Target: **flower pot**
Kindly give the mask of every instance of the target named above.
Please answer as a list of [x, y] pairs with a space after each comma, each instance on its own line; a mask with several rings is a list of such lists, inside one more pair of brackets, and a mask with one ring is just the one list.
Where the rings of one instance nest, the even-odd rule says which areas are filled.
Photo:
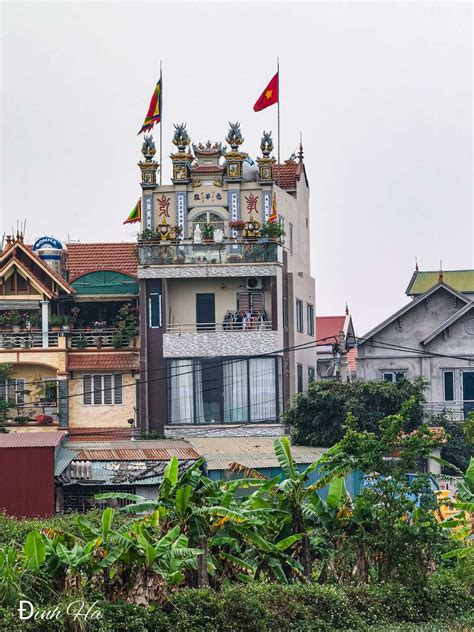
[[62, 330], [67, 333], [70, 333], [71, 329], [71, 326], [69, 325], [63, 325]]
[[13, 325], [12, 327], [13, 333], [20, 333], [21, 331], [21, 326], [19, 325]]

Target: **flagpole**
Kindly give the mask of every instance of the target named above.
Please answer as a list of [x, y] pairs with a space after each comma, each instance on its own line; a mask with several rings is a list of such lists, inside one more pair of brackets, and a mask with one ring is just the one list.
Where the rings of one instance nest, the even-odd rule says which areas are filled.
[[162, 133], [163, 125], [162, 114], [163, 100], [162, 96], [163, 94], [162, 71], [162, 62], [160, 59], [160, 188], [162, 185]]
[[277, 106], [277, 147], [278, 169], [278, 179], [277, 183], [280, 187], [280, 96], [279, 73], [279, 58], [277, 55], [277, 93], [278, 97]]

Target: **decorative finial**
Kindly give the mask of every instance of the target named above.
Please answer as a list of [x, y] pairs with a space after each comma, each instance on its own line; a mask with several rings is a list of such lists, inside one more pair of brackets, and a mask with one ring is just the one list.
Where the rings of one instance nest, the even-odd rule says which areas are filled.
[[226, 139], [233, 151], [237, 151], [238, 147], [245, 141], [242, 135], [239, 122], [233, 123], [229, 122], [229, 130]]
[[300, 162], [303, 162], [304, 153], [303, 152], [302, 136], [302, 132], [300, 132], [300, 139], [299, 152], [298, 157]]
[[271, 135], [272, 134], [271, 130], [270, 132], [263, 131], [260, 147], [262, 151], [262, 153], [264, 157], [268, 157], [273, 150], [273, 143]]
[[191, 142], [188, 133], [186, 129], [186, 123], [180, 124], [174, 124], [175, 132], [172, 140], [173, 144], [177, 147], [180, 152], [184, 152], [186, 148]]
[[442, 264], [442, 260], [440, 260], [440, 265], [439, 278], [438, 280], [440, 283], [443, 282], [444, 274], [443, 276]]
[[346, 302], [346, 306], [345, 311], [346, 315], [349, 315], [349, 310], [347, 300]]
[[145, 159], [145, 161], [149, 162], [153, 160], [156, 150], [152, 135], [144, 134], [144, 140], [141, 151]]
[[417, 273], [419, 270], [417, 258], [415, 255], [415, 269]]

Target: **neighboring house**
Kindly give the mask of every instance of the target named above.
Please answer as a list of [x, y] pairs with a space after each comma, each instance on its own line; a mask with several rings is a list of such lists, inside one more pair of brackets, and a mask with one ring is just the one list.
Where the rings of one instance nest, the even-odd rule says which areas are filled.
[[139, 366], [139, 352], [135, 336], [121, 335], [117, 327], [118, 311], [124, 306], [130, 306], [130, 318], [138, 318], [137, 302], [138, 296], [136, 244], [64, 244], [51, 237], [40, 238], [32, 246], [24, 245], [22, 235], [15, 238], [8, 237], [0, 256], [0, 363], [13, 364], [13, 372], [8, 382], [0, 382], [0, 398], [9, 400], [13, 404], [7, 415], [7, 426], [10, 431], [30, 432], [38, 429], [46, 431], [67, 428], [85, 435], [92, 433], [99, 435], [112, 429], [122, 429], [130, 434], [128, 419], [136, 419], [136, 395]]
[[345, 315], [335, 316], [316, 316], [317, 358], [317, 373], [318, 379], [338, 379], [344, 381], [353, 381], [356, 377], [356, 360], [357, 354], [355, 332], [351, 315], [347, 307]]
[[390, 381], [406, 378], [424, 377], [429, 383], [427, 394], [428, 403], [427, 408], [430, 413], [436, 413], [448, 408], [458, 418], [463, 418], [470, 410], [474, 410], [474, 301], [474, 271], [422, 272], [416, 270], [407, 289], [407, 294], [414, 297], [412, 301], [366, 334], [358, 343], [357, 377], [367, 380], [380, 379]]
[[[171, 156], [173, 164], [172, 184], [160, 186], [156, 184], [157, 163], [152, 160], [155, 150], [151, 137], [145, 137], [142, 153], [142, 233], [138, 244], [139, 255], [141, 346], [141, 417], [143, 430], [161, 432], [186, 425], [253, 424], [278, 421], [290, 396], [307, 388], [308, 376], [315, 373], [316, 357], [315, 348], [293, 349], [314, 341], [315, 287], [310, 271], [309, 188], [301, 150], [298, 158], [277, 166], [270, 154], [272, 147], [267, 138], [262, 139], [263, 158], [257, 159], [258, 166], [239, 150], [243, 139], [237, 126], [232, 126], [227, 139], [231, 147], [229, 152], [219, 143], [193, 145], [193, 154], [188, 148], [190, 141], [184, 126], [177, 126], [174, 142], [178, 151]], [[258, 239], [259, 229], [271, 219], [284, 228], [285, 239]]]

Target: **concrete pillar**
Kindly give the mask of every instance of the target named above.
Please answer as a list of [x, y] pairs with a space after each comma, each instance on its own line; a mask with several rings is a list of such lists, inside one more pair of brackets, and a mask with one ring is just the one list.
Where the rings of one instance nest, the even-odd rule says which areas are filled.
[[434, 457], [440, 459], [441, 457], [441, 448], [434, 448], [431, 453], [427, 460], [427, 467], [428, 473], [437, 474], [441, 474], [441, 466], [438, 462], [430, 457]]
[[49, 344], [48, 331], [49, 333], [49, 301], [41, 301], [42, 326], [42, 348], [48, 348]]

